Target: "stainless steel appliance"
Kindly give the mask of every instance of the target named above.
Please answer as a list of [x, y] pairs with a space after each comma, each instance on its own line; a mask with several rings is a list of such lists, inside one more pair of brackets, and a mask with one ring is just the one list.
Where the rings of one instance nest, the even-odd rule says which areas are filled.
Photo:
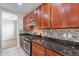
[[29, 37], [28, 39], [27, 36], [24, 40], [24, 48], [25, 52], [29, 54], [31, 57], [32, 53], [31, 55], [32, 51], [31, 48], [32, 50], [32, 43]]

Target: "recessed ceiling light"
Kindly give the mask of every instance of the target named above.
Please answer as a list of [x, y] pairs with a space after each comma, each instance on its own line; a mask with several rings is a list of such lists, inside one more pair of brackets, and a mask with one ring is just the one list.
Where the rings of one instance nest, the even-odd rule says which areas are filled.
[[19, 6], [23, 5], [21, 4], [23, 3], [18, 3]]

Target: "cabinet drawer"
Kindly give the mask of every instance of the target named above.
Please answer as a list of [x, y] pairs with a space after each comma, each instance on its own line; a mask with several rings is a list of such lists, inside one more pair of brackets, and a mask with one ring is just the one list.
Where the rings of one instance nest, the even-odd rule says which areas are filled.
[[32, 56], [36, 56], [33, 52], [32, 55]]
[[33, 43], [32, 46], [32, 53], [33, 53], [37, 56], [44, 56], [45, 55], [45, 51], [44, 47], [40, 46], [39, 44]]
[[61, 55], [57, 53], [49, 50], [47, 48], [46, 50], [46, 55], [49, 56], [59, 56]]
[[38, 49], [42, 51], [44, 51], [44, 47], [42, 47], [42, 46], [38, 44], [33, 42], [32, 45], [32, 46], [37, 48]]

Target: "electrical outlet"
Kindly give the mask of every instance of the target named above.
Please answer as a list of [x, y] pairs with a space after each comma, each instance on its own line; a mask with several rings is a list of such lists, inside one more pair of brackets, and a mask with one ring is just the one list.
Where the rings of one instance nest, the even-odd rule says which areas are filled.
[[72, 38], [72, 34], [68, 33], [68, 38]]

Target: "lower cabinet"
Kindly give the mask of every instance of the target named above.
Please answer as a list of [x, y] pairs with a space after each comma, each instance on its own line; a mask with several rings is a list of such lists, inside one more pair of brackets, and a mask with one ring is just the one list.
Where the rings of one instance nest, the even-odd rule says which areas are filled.
[[45, 56], [45, 48], [36, 43], [33, 42], [32, 45], [32, 54], [36, 56]]
[[20, 36], [19, 39], [19, 41], [20, 47], [24, 48], [24, 36]]
[[61, 56], [61, 55], [48, 49], [34, 42], [32, 42], [32, 56]]
[[57, 53], [49, 50], [50, 49], [46, 49], [46, 56], [59, 56], [61, 55]]
[[32, 56], [36, 56], [33, 52], [32, 55]]

